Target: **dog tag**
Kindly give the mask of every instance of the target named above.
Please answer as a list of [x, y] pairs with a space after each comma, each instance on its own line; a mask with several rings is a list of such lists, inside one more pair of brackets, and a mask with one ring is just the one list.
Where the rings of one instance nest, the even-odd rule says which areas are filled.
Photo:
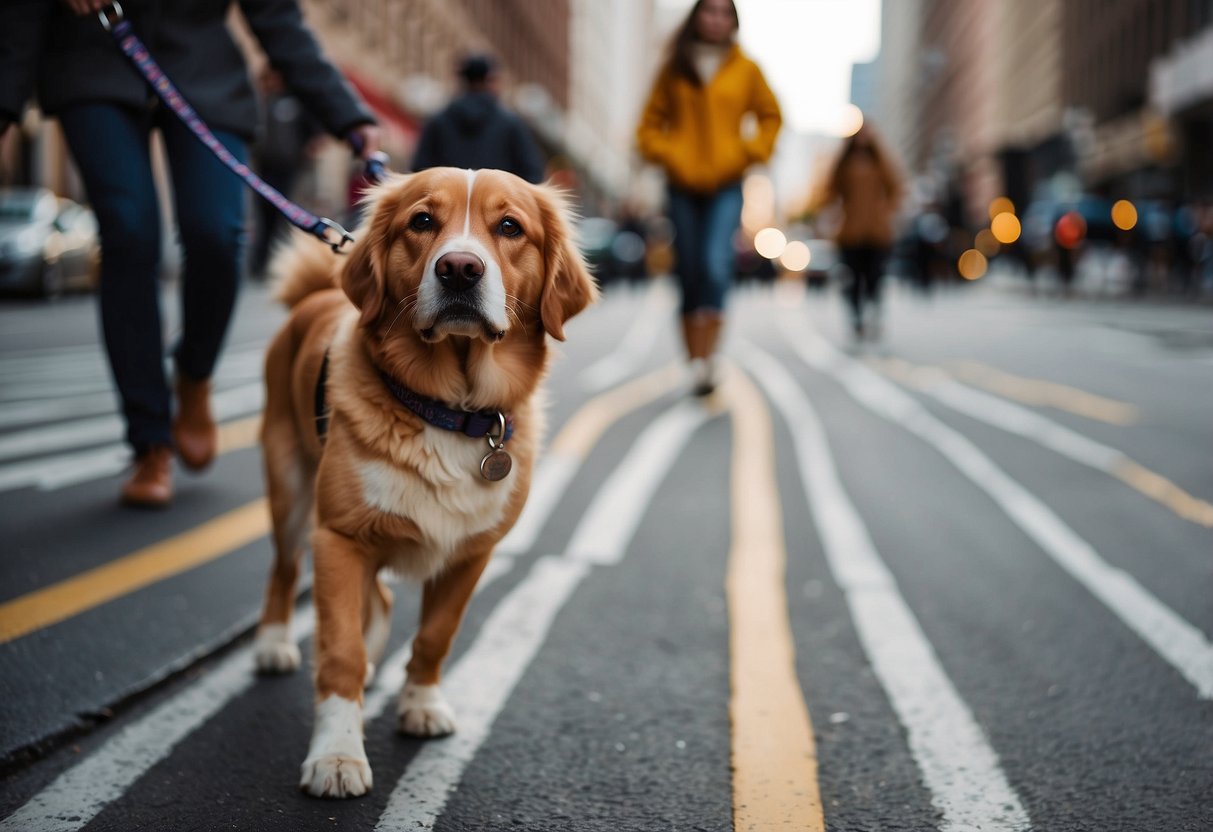
[[508, 453], [500, 449], [493, 449], [483, 458], [480, 466], [482, 475], [489, 481], [496, 482], [506, 478], [512, 469], [512, 459]]

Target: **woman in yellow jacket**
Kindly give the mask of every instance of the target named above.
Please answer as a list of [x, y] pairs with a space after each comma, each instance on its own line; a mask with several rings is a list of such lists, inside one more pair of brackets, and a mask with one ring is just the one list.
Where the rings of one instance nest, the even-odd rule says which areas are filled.
[[[676, 234], [674, 244], [682, 295], [682, 331], [698, 395], [711, 394], [717, 380], [713, 356], [723, 319], [724, 300], [733, 274], [733, 238], [740, 223], [742, 203], [741, 178], [750, 164], [767, 161], [772, 153], [781, 123], [780, 108], [757, 65], [741, 52], [735, 41], [739, 21], [733, 0], [698, 0], [671, 42], [670, 54], [659, 72], [636, 130], [641, 156], [665, 169], [668, 181], [668, 212]], [[747, 136], [742, 127], [747, 115], [752, 115], [756, 123]]]

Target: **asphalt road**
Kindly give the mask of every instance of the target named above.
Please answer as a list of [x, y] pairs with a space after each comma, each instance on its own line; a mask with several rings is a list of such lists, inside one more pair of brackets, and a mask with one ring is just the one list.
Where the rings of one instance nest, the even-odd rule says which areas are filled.
[[[425, 742], [395, 734], [394, 697], [418, 604], [411, 587], [398, 585], [389, 660], [367, 694], [366, 742], [376, 784], [368, 797], [338, 803], [304, 797], [296, 786], [312, 722], [309, 673], [267, 680], [252, 676], [249, 641], [270, 560], [255, 432], [262, 347], [283, 316], [255, 285], [246, 290], [217, 380], [225, 450], [204, 477], [179, 475], [176, 504], [160, 514], [125, 510], [115, 500], [126, 462], [90, 298], [0, 306], [0, 830], [423, 829], [452, 830], [1213, 830], [1213, 309], [1031, 298], [989, 285], [922, 298], [893, 294], [880, 343], [851, 344], [837, 298], [787, 285], [737, 291], [727, 332], [728, 382], [708, 403], [691, 400], [679, 372], [672, 290], [660, 283], [644, 290], [613, 286], [601, 304], [572, 323], [549, 378], [551, 443], [522, 523], [493, 558], [458, 639], [443, 683], [461, 718], [456, 736]], [[312, 612], [304, 591], [295, 628], [307, 656]]]

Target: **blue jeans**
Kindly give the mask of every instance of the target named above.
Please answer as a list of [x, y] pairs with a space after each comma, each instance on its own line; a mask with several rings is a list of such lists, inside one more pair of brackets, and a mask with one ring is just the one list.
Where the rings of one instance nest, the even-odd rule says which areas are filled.
[[[153, 126], [159, 128], [167, 151], [184, 262], [181, 287], [182, 333], [173, 353], [177, 372], [198, 380], [209, 379], [217, 361], [236, 300], [244, 223], [244, 196], [241, 183], [170, 112], [137, 110], [113, 104], [94, 103], [72, 106], [60, 114], [61, 124], [99, 223], [102, 255], [99, 295], [102, 329], [111, 371], [121, 399], [128, 441], [138, 454], [153, 445], [171, 445], [171, 397], [165, 369], [158, 280], [161, 245], [160, 215], [152, 172], [149, 138]], [[216, 137], [242, 162], [246, 160], [245, 143], [234, 134], [215, 130]]]
[[723, 311], [726, 295], [734, 274], [733, 238], [739, 226], [742, 206], [742, 191], [740, 183], [734, 183], [709, 194], [700, 194], [684, 191], [673, 186], [669, 188], [669, 216], [675, 231], [674, 245], [677, 271], [682, 291], [682, 311], [684, 315], [699, 311]]

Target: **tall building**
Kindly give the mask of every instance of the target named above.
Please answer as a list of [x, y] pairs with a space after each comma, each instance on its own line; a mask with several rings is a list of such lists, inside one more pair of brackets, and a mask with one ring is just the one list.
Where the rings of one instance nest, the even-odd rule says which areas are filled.
[[1213, 2], [1209, 0], [912, 0], [890, 0], [884, 4], [878, 120], [913, 172], [929, 175], [965, 203], [961, 214], [973, 225], [981, 224], [990, 198], [1006, 194], [1020, 207], [1062, 180], [1115, 197], [1213, 199], [1213, 61]]
[[873, 122], [904, 167], [912, 171], [916, 166], [912, 164], [922, 88], [929, 81], [920, 46], [922, 0], [883, 0], [881, 12], [881, 44], [874, 110], [871, 114]]
[[1072, 0], [1064, 4], [1064, 99], [1081, 117], [1083, 129], [1082, 171], [1091, 185], [1138, 197], [1213, 197], [1213, 177], [1209, 149], [1213, 141], [1213, 3], [1203, 0]]

